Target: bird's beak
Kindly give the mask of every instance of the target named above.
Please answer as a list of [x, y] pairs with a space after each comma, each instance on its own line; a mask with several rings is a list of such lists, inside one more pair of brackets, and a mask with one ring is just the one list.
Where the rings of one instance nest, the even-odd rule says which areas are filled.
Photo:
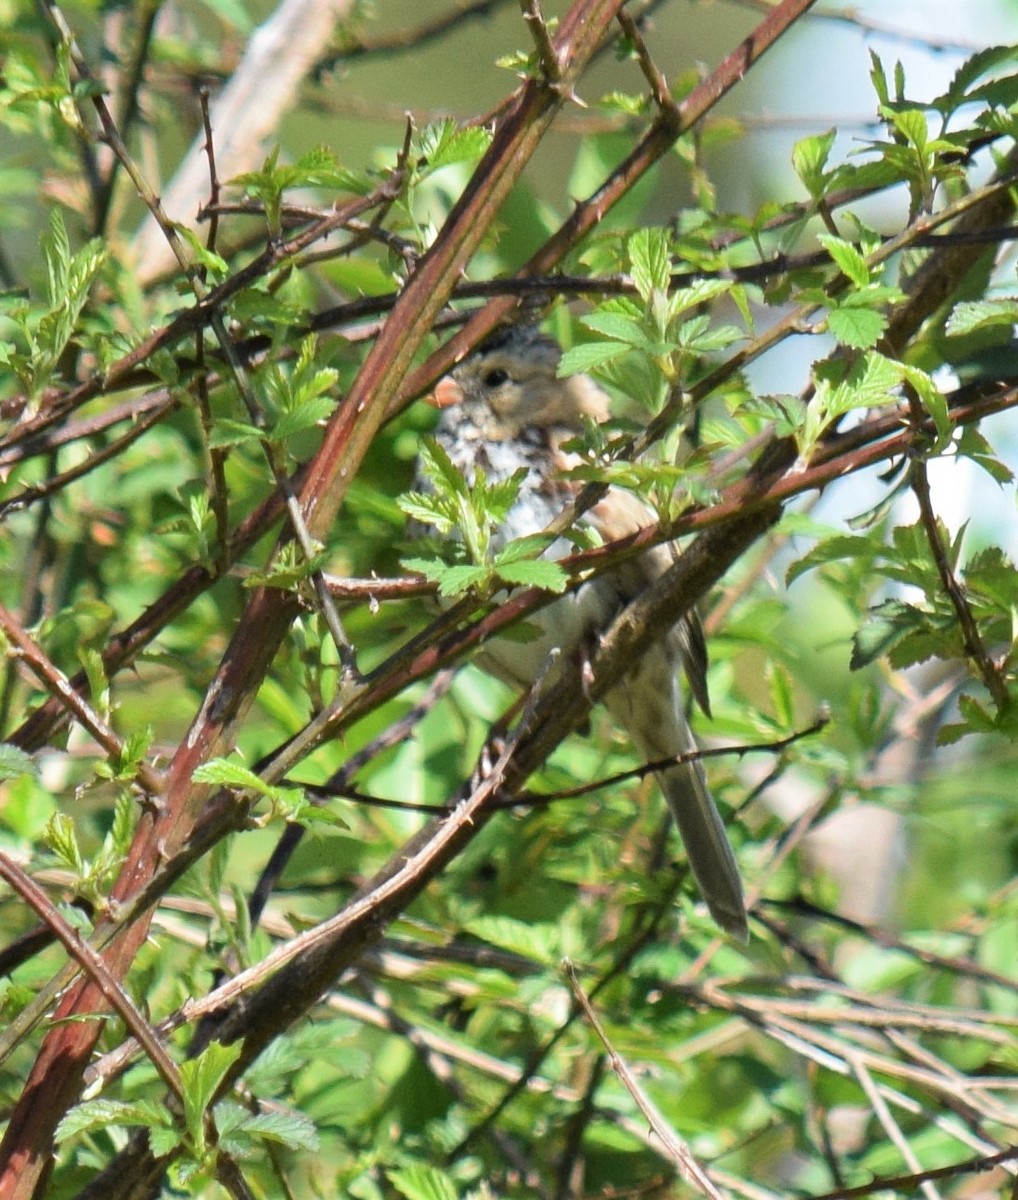
[[444, 376], [437, 384], [431, 394], [426, 398], [428, 403], [439, 409], [444, 409], [463, 402], [464, 397], [463, 388], [450, 376]]

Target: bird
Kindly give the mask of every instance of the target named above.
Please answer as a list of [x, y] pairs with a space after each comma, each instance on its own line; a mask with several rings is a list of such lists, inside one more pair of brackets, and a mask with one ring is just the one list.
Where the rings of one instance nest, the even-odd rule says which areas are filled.
[[[579, 487], [562, 474], [574, 460], [562, 446], [582, 432], [585, 420], [602, 424], [609, 416], [609, 397], [588, 374], [558, 375], [561, 345], [534, 324], [510, 326], [495, 333], [439, 381], [429, 399], [440, 412], [434, 439], [470, 483], [479, 469], [490, 484], [505, 480], [526, 468], [518, 493], [494, 538], [495, 552], [511, 540], [542, 532], [574, 497]], [[672, 543], [656, 546], [567, 592], [527, 619], [540, 633], [526, 641], [492, 638], [479, 657], [479, 666], [525, 692], [558, 664], [577, 654], [672, 563], [679, 549]], [[646, 762], [661, 762], [697, 750], [686, 716], [679, 679], [682, 672], [697, 704], [710, 715], [706, 683], [707, 653], [700, 621], [693, 612], [662, 633], [662, 637], [603, 698], [604, 704]], [[739, 870], [700, 761], [694, 758], [657, 771], [656, 777], [677, 826], [699, 891], [718, 927], [742, 942], [748, 941], [747, 916]], [[614, 486], [576, 521], [593, 529], [604, 543], [657, 523], [655, 513], [632, 493]], [[548, 558], [562, 557], [573, 549], [568, 541], [559, 537], [544, 552]]]

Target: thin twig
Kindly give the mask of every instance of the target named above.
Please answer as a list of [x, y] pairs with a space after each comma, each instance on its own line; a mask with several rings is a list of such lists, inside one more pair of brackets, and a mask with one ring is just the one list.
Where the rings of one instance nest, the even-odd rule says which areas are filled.
[[97, 985], [150, 1060], [163, 1081], [177, 1099], [183, 1102], [183, 1086], [178, 1069], [155, 1033], [119, 982], [114, 978], [102, 958], [61, 915], [45, 893], [8, 855], [0, 852], [0, 876], [45, 923], [71, 956]]
[[623, 1059], [614, 1047], [599, 1021], [591, 1003], [581, 986], [573, 964], [567, 958], [562, 964], [575, 999], [604, 1047], [610, 1064], [641, 1113], [657, 1136], [680, 1176], [710, 1200], [724, 1200], [724, 1195], [715, 1185], [697, 1161], [685, 1141], [678, 1135], [639, 1085]]

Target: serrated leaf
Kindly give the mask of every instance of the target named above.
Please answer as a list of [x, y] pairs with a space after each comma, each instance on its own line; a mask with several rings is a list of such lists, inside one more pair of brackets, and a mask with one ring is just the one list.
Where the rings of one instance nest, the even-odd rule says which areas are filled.
[[856, 349], [871, 349], [883, 335], [887, 327], [887, 320], [883, 314], [871, 309], [852, 306], [845, 306], [832, 309], [828, 318], [828, 328], [830, 332], [840, 344]]
[[453, 119], [444, 119], [426, 126], [419, 135], [420, 156], [424, 159], [427, 170], [431, 171], [460, 162], [472, 162], [481, 157], [490, 144], [491, 136], [488, 130], [478, 126], [460, 127]]
[[444, 509], [442, 502], [434, 494], [411, 492], [397, 498], [397, 505], [404, 514], [416, 521], [435, 527], [440, 533], [448, 533], [455, 527], [455, 523]]
[[302, 1114], [291, 1111], [287, 1113], [277, 1112], [258, 1113], [243, 1120], [234, 1128], [251, 1136], [283, 1145], [295, 1150], [317, 1151], [319, 1147], [319, 1139], [317, 1131], [312, 1121]]
[[632, 347], [653, 355], [666, 354], [674, 347], [649, 334], [640, 322], [622, 314], [604, 311], [597, 311], [584, 318], [582, 323], [589, 329]]
[[890, 98], [885, 71], [881, 59], [875, 52], [870, 50], [870, 77], [879, 101], [882, 106], [890, 103]]
[[865, 258], [853, 244], [831, 234], [821, 234], [818, 239], [828, 252], [835, 263], [844, 275], [858, 287], [865, 287], [870, 281], [870, 270]]
[[194, 770], [192, 777], [193, 781], [210, 783], [224, 787], [231, 787], [246, 790], [253, 790], [261, 794], [270, 794], [272, 787], [261, 779], [251, 770], [235, 760], [221, 759], [213, 759]]
[[957, 70], [951, 81], [947, 91], [933, 101], [933, 106], [945, 116], [949, 115], [969, 99], [969, 93], [974, 84], [995, 68], [1014, 62], [1018, 53], [1018, 49], [1013, 45], [1001, 45], [980, 50], [968, 58]]
[[264, 436], [263, 432], [249, 423], [229, 418], [217, 418], [214, 423], [211, 435], [208, 440], [210, 447], [216, 449], [228, 449], [252, 440], [261, 441]]
[[835, 535], [820, 542], [807, 553], [788, 567], [785, 578], [788, 585], [810, 570], [829, 562], [858, 559], [864, 555], [868, 556], [872, 551], [873, 543], [869, 538], [844, 535]]
[[490, 567], [483, 565], [458, 565], [433, 568], [427, 577], [437, 581], [440, 595], [447, 597], [456, 597], [474, 588], [481, 588], [491, 577]]
[[993, 454], [991, 446], [984, 436], [973, 426], [967, 426], [961, 432], [956, 444], [957, 453], [971, 460], [981, 467], [997, 482], [1003, 484], [1010, 483], [1014, 477], [1013, 471]]
[[987, 327], [1000, 326], [1011, 327], [1018, 323], [1018, 298], [1008, 298], [959, 303], [952, 312], [945, 326], [946, 332], [952, 336], [966, 335]]
[[499, 579], [508, 584], [518, 586], [533, 587], [559, 594], [563, 592], [568, 584], [568, 576], [558, 563], [540, 559], [527, 559], [503, 564], [496, 558], [494, 569]]
[[972, 696], [967, 694], [962, 694], [959, 698], [959, 709], [962, 715], [968, 723], [968, 732], [976, 731], [985, 733], [994, 732], [998, 726], [996, 719], [982, 703]]
[[183, 1092], [185, 1125], [195, 1147], [200, 1151], [205, 1144], [204, 1116], [217, 1090], [230, 1068], [240, 1056], [242, 1048], [240, 1042], [225, 1046], [213, 1040], [197, 1057], [182, 1064], [180, 1070]]
[[44, 835], [44, 841], [49, 847], [70, 869], [79, 874], [84, 871], [84, 860], [77, 842], [75, 827], [70, 817], [62, 813], [55, 813], [48, 823]]
[[558, 376], [564, 378], [575, 374], [588, 372], [623, 355], [626, 351], [626, 346], [617, 342], [591, 342], [574, 346], [564, 351], [557, 368]]
[[467, 931], [488, 943], [509, 951], [552, 965], [558, 962], [562, 953], [562, 942], [560, 929], [552, 923], [531, 923], [503, 916], [479, 916], [465, 923]]
[[630, 270], [636, 289], [646, 305], [656, 293], [667, 293], [671, 280], [671, 239], [668, 231], [659, 227], [645, 227], [636, 231], [627, 241], [627, 249], [630, 260]]
[[59, 1123], [55, 1132], [55, 1140], [59, 1143], [79, 1134], [112, 1126], [155, 1128], [169, 1128], [173, 1125], [167, 1110], [158, 1105], [141, 1100], [129, 1103], [100, 1098], [85, 1101], [75, 1106]]
[[296, 434], [321, 425], [331, 416], [335, 406], [331, 397], [322, 395], [302, 402], [282, 414], [266, 434], [274, 442], [283, 443]]
[[496, 564], [503, 565], [515, 562], [524, 559], [534, 559], [547, 549], [553, 539], [550, 535], [538, 533], [513, 539], [506, 547], [499, 552], [495, 559]]
[[897, 391], [901, 380], [901, 368], [899, 364], [877, 353], [869, 353], [851, 369], [843, 381], [833, 390], [828, 411], [833, 415], [841, 415], [854, 409], [876, 407], [898, 401]]
[[853, 648], [850, 660], [850, 669], [855, 670], [863, 668], [888, 653], [912, 634], [927, 627], [929, 620], [928, 616], [913, 606], [897, 600], [889, 600], [869, 610], [864, 623], [853, 638]]
[[426, 437], [422, 441], [419, 453], [419, 467], [422, 472], [440, 492], [447, 492], [466, 497], [469, 491], [464, 475], [455, 465], [445, 449], [432, 437]]
[[407, 1200], [458, 1200], [458, 1194], [454, 1184], [448, 1175], [434, 1167], [422, 1165], [413, 1165], [408, 1167], [388, 1171], [387, 1176], [390, 1183]]
[[794, 691], [791, 678], [787, 670], [778, 664], [770, 663], [767, 670], [767, 677], [775, 721], [782, 727], [791, 728], [794, 724]]

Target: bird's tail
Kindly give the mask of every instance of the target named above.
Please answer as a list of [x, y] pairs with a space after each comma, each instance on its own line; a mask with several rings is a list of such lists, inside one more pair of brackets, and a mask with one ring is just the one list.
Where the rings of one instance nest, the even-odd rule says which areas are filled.
[[740, 875], [721, 817], [712, 798], [700, 762], [691, 762], [660, 772], [657, 777], [682, 839], [691, 869], [712, 916], [721, 928], [743, 942], [748, 941], [747, 919]]
[[[743, 942], [748, 940], [747, 916], [739, 872], [721, 817], [712, 799], [700, 761], [691, 761], [658, 772], [657, 777], [684, 844], [690, 867], [711, 915], [721, 928]], [[666, 661], [652, 650], [623, 684], [604, 697], [611, 712], [627, 728], [639, 752], [649, 761], [659, 761], [685, 754], [697, 748], [682, 710], [677, 685]]]

